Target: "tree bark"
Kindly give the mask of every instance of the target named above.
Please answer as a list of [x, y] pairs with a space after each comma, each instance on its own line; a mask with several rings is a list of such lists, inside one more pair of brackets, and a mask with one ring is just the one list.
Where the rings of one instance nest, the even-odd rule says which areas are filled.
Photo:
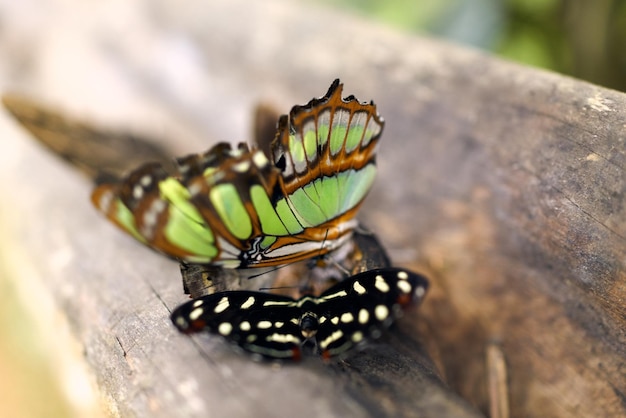
[[[168, 146], [177, 154], [202, 151], [219, 140], [245, 140], [254, 103], [261, 99], [276, 102], [283, 111], [323, 94], [336, 76], [345, 83], [344, 92], [363, 100], [374, 99], [386, 121], [378, 159], [379, 177], [359, 216], [382, 240], [395, 264], [418, 270], [431, 278], [431, 289], [423, 306], [403, 319], [385, 340], [330, 366], [312, 358], [297, 366], [272, 368], [235, 353], [218, 338], [179, 336], [169, 322], [170, 310], [185, 300], [177, 265], [141, 247], [98, 216], [89, 204], [90, 183], [37, 148], [4, 117], [2, 154], [10, 156], [0, 171], [5, 200], [1, 218], [5, 268], [10, 279], [24, 281], [33, 292], [47, 292], [68, 318], [101, 390], [122, 416], [385, 416], [442, 416], [443, 411], [459, 416], [480, 416], [490, 408], [485, 351], [495, 343], [505, 356], [511, 416], [562, 417], [619, 416], [626, 414], [626, 309], [626, 146], [626, 95], [555, 74], [508, 63], [479, 52], [411, 36], [313, 6], [276, 1], [250, 4], [241, 1], [189, 2], [183, 7], [167, 1], [142, 5], [124, 15], [138, 31], [120, 34], [114, 6], [78, 24], [67, 9], [54, 26], [73, 36], [43, 40], [41, 49], [19, 49], [41, 71], [24, 74], [22, 84], [65, 107], [108, 108], [97, 119], [114, 125], [133, 115], [133, 127], [145, 126], [148, 137], [160, 130], [176, 134]], [[82, 44], [66, 43], [71, 54], [87, 51], [96, 59], [54, 74], [50, 55], [36, 52], [66, 39], [81, 39]], [[123, 91], [122, 99], [96, 88], [103, 62], [110, 65], [134, 87]], [[177, 72], [192, 76], [177, 78], [166, 71], [173, 61]]]

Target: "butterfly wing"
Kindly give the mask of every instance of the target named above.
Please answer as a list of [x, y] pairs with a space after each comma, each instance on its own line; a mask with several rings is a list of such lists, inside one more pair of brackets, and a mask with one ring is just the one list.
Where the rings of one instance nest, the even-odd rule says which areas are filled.
[[159, 161], [169, 166], [171, 159], [169, 152], [148, 138], [142, 138], [126, 133], [101, 130], [84, 123], [70, 119], [59, 113], [25, 97], [14, 94], [5, 94], [2, 98], [2, 102], [8, 111], [41, 143], [53, 152], [78, 168], [92, 179], [112, 178], [119, 179], [129, 170], [146, 161]]
[[317, 347], [324, 359], [341, 354], [369, 339], [376, 339], [396, 319], [401, 316], [404, 308], [421, 301], [428, 287], [428, 280], [421, 275], [403, 269], [393, 268], [387, 268], [367, 271], [348, 278], [324, 292], [318, 299], [319, 328], [316, 335]]
[[344, 353], [369, 339], [378, 338], [384, 329], [402, 314], [403, 309], [422, 300], [429, 284], [423, 276], [403, 269], [386, 268], [369, 271], [355, 275], [330, 288], [319, 297], [306, 296], [296, 301], [288, 297], [259, 292], [243, 291], [228, 291], [205, 296], [181, 305], [171, 315], [172, 321], [181, 332], [188, 333], [206, 331], [219, 335], [259, 358], [299, 360], [301, 355], [301, 347], [306, 340], [314, 336], [319, 351], [325, 359]]
[[377, 145], [384, 123], [372, 103], [361, 103], [351, 96], [342, 100], [342, 86], [337, 79], [324, 97], [311, 100], [307, 105], [294, 107], [289, 116], [281, 117], [277, 137], [271, 145], [271, 162], [261, 150], [250, 150], [244, 144], [233, 150], [228, 144], [218, 144], [206, 153], [186, 157], [178, 160], [179, 175], [169, 176], [159, 164], [147, 164], [134, 171], [120, 183], [104, 183], [92, 193], [92, 202], [113, 222], [142, 242], [169, 256], [185, 262], [217, 265], [234, 268], [275, 266], [322, 255], [339, 247], [348, 241], [356, 223], [354, 215], [371, 186], [376, 172], [375, 159]]
[[[256, 209], [252, 201], [257, 188], [265, 197], [278, 175], [267, 159], [260, 151], [251, 151], [244, 145], [232, 150], [229, 144], [220, 143], [204, 154], [190, 156], [178, 160], [180, 175], [176, 177], [168, 175], [160, 165], [155, 163], [146, 164], [128, 175], [121, 183], [103, 184], [96, 188], [92, 194], [92, 200], [95, 206], [117, 225], [147, 245], [171, 257], [190, 263], [217, 264], [227, 267], [239, 267], [242, 263], [242, 255], [250, 250], [250, 241], [263, 235], [262, 225], [269, 224], [272, 219], [260, 219], [261, 210]], [[287, 234], [284, 228], [278, 231]]]
[[342, 99], [343, 85], [335, 79], [326, 95], [303, 106], [294, 106], [289, 115], [280, 118], [277, 137], [272, 145], [272, 156], [274, 164], [282, 170], [280, 181], [284, 201], [304, 229], [298, 238], [319, 243], [324, 241], [327, 247], [338, 247], [332, 242], [351, 232], [355, 225], [354, 217], [358, 208], [371, 187], [376, 173], [375, 159], [378, 143], [384, 124], [373, 103], [362, 103], [352, 96]]
[[301, 353], [301, 346], [304, 341], [299, 326], [300, 310], [292, 298], [260, 292], [244, 291], [228, 291], [205, 296], [186, 303], [175, 309], [171, 316], [173, 323], [181, 332], [188, 333], [206, 331], [219, 335], [257, 357], [267, 359], [299, 360]]

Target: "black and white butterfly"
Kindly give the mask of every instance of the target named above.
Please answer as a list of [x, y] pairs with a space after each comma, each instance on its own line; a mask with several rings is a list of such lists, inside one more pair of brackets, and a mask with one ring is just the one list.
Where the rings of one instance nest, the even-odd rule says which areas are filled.
[[382, 268], [368, 271], [350, 277], [333, 286], [317, 297], [305, 296], [297, 300], [289, 297], [262, 292], [246, 291], [225, 291], [202, 297], [179, 306], [170, 316], [174, 324], [183, 334], [205, 331], [220, 335], [260, 359], [300, 360], [303, 345], [309, 341], [315, 343], [317, 352], [326, 359], [341, 354], [370, 339], [378, 338], [384, 329], [402, 314], [404, 308], [421, 301], [428, 287], [428, 280], [421, 275], [400, 268]]

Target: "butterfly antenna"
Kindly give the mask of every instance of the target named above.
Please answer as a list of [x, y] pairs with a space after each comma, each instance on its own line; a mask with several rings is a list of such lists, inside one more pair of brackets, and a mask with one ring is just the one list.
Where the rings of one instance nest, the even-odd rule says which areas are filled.
[[263, 275], [277, 271], [285, 267], [295, 264], [295, 262], [291, 262], [283, 265], [276, 266], [270, 269], [257, 274], [251, 275], [247, 277], [248, 280], [263, 276]]
[[298, 287], [296, 286], [273, 286], [271, 287], [262, 287], [257, 290], [262, 291], [281, 290], [288, 289], [295, 289]]
[[351, 272], [337, 261], [335, 258], [330, 255], [325, 256], [327, 257], [326, 262], [334, 267], [347, 277], [351, 276]]
[[328, 264], [331, 265], [341, 272], [345, 277], [351, 276], [351, 272], [342, 265], [333, 257], [332, 253], [328, 253], [322, 254], [323, 249], [327, 238], [329, 233], [329, 228], [326, 231], [325, 237], [323, 241], [320, 249], [320, 253], [315, 260], [318, 267], [324, 267], [324, 264]]

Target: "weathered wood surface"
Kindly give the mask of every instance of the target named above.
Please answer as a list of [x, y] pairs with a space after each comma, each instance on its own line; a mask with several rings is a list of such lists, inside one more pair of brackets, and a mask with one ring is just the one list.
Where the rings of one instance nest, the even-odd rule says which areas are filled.
[[[216, 140], [249, 138], [247, 121], [256, 100], [271, 100], [284, 109], [323, 92], [337, 75], [359, 99], [374, 98], [387, 122], [380, 152], [378, 181], [363, 208], [362, 219], [384, 240], [395, 262], [428, 274], [432, 282], [431, 292], [416, 314], [404, 319], [385, 342], [329, 368], [313, 360], [295, 367], [271, 368], [236, 354], [215, 338], [188, 339], [173, 332], [166, 312], [183, 299], [177, 265], [144, 249], [103, 221], [88, 204], [89, 183], [33, 145], [5, 116], [1, 120], [3, 163], [0, 187], [11, 203], [2, 205], [3, 246], [11, 275], [51, 294], [71, 322], [102, 389], [123, 416], [214, 416], [234, 415], [371, 416], [385, 414], [439, 416], [437, 409], [419, 409], [441, 400], [420, 389], [423, 377], [436, 371], [407, 375], [422, 355], [414, 340], [423, 342], [449, 386], [485, 413], [488, 407], [485, 354], [490, 342], [497, 341], [507, 361], [511, 416], [619, 416], [626, 413], [626, 311], [626, 172], [626, 98], [623, 94], [555, 75], [498, 61], [483, 54], [398, 33], [308, 6], [273, 1], [255, 4], [189, 1], [186, 7], [161, 1], [126, 9], [120, 5], [59, 11], [55, 28], [65, 34], [43, 39], [40, 49], [20, 47], [14, 64], [28, 62], [39, 71], [22, 72], [13, 86], [22, 86], [73, 111], [99, 115], [95, 119], [174, 140], [177, 153], [200, 151]], [[59, 58], [79, 55], [86, 59], [55, 67]], [[19, 278], [26, 264], [29, 278]], [[80, 22], [70, 16], [85, 13]]]

